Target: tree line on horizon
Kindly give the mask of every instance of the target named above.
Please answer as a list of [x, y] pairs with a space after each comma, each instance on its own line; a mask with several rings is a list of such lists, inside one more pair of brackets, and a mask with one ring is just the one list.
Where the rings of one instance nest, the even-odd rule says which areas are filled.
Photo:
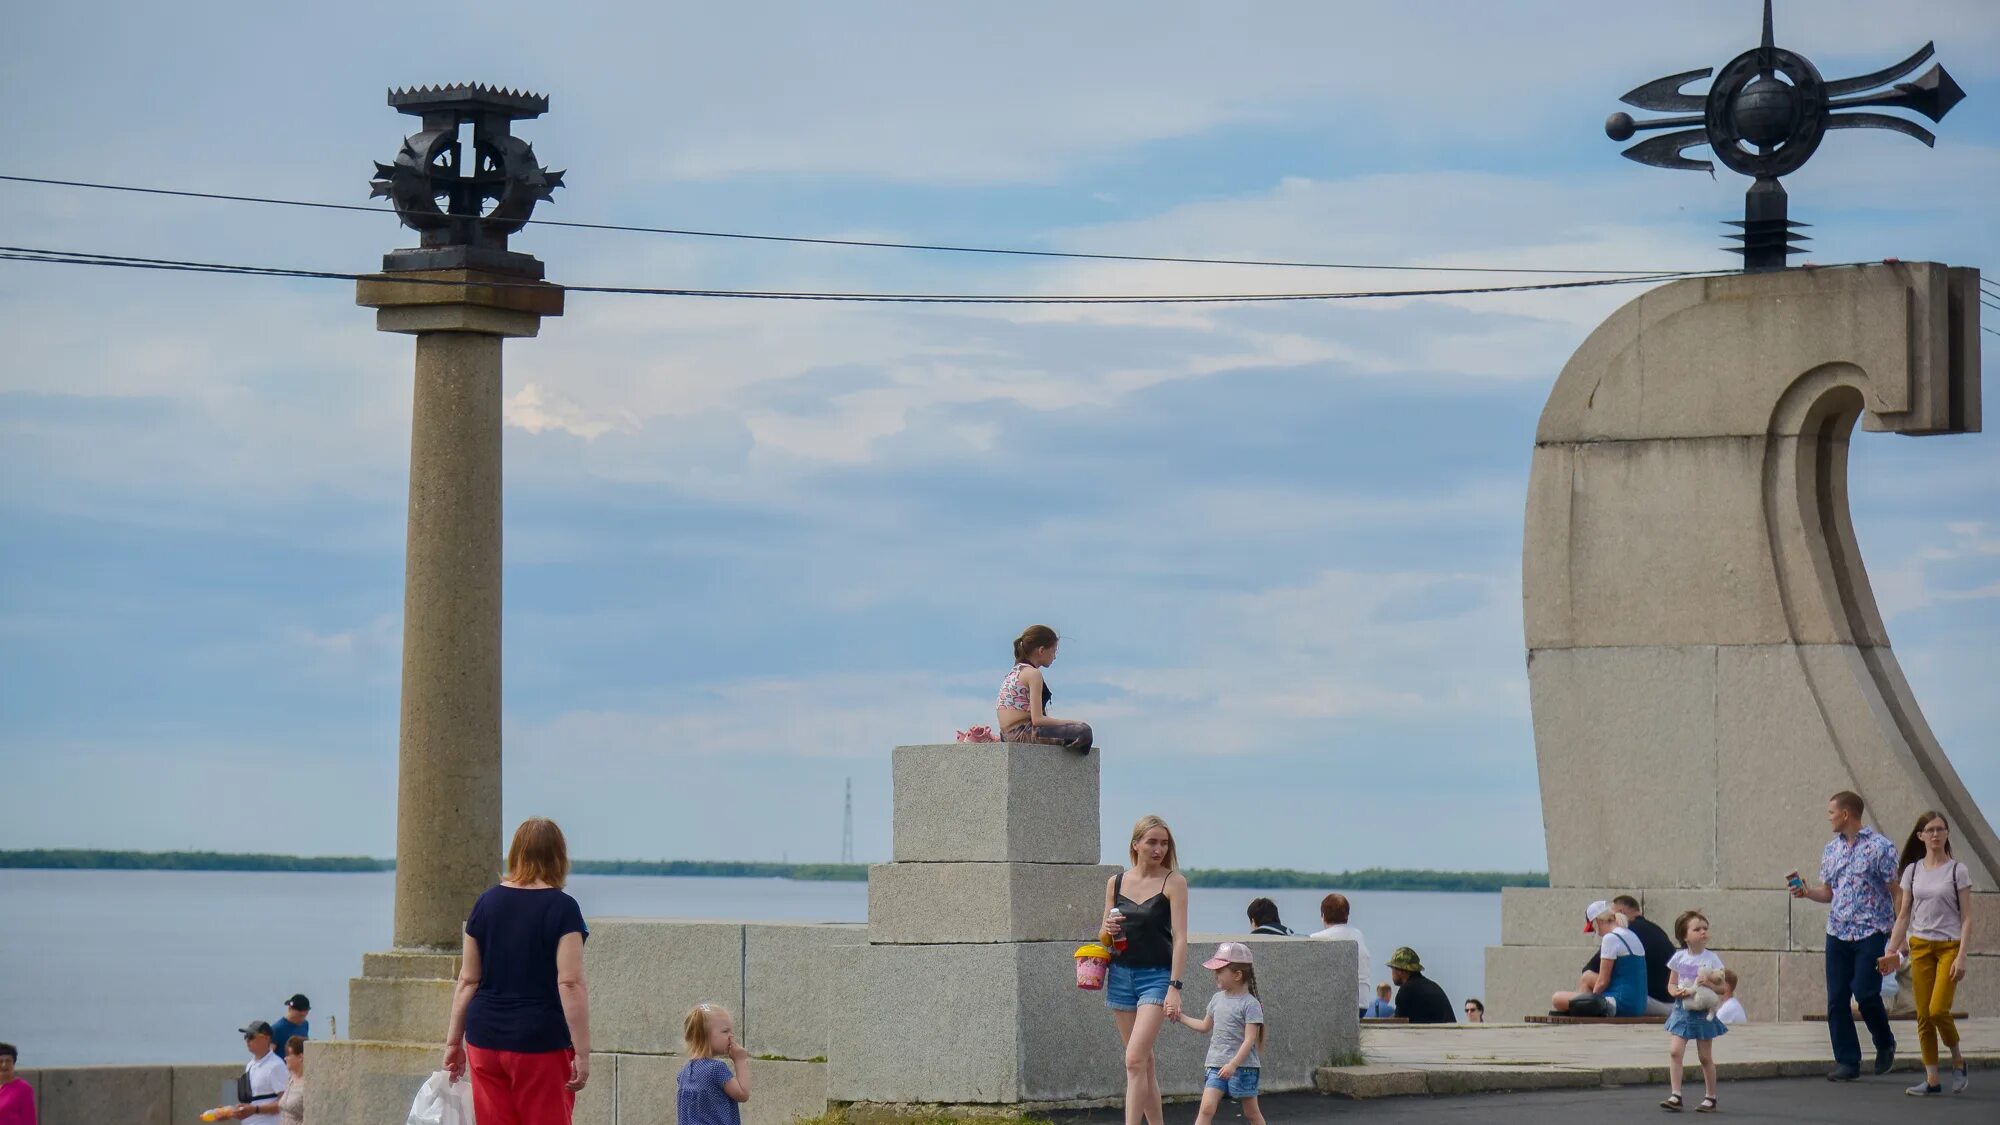
[[[395, 860], [360, 856], [309, 856], [191, 851], [157, 852], [93, 849], [25, 849], [0, 852], [0, 869], [126, 870], [349, 873], [394, 871]], [[1546, 887], [1546, 873], [1458, 871], [1377, 868], [1335, 873], [1269, 868], [1245, 869], [1191, 869], [1185, 872], [1190, 886], [1259, 889], [1325, 889], [1460, 892], [1494, 892], [1504, 887]], [[866, 882], [867, 864], [673, 860], [578, 860], [571, 863], [574, 874], [697, 877], [769, 878], [808, 881]]]

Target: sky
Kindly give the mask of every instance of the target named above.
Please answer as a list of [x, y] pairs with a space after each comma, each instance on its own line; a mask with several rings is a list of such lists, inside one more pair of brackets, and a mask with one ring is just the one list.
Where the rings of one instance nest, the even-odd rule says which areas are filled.
[[[505, 346], [505, 817], [555, 816], [581, 858], [838, 859], [844, 782], [853, 779], [857, 859], [889, 857], [889, 749], [987, 721], [1014, 635], [1036, 621], [1063, 633], [1052, 713], [1093, 721], [1102, 745], [1107, 855], [1140, 813], [1165, 815], [1190, 866], [1544, 868], [1520, 613], [1521, 526], [1534, 425], [1555, 374], [1592, 327], [1638, 290], [1253, 306], [911, 307], [572, 295], [566, 315]], [[1742, 177], [1649, 169], [1622, 159], [1601, 128], [1624, 90], [1755, 46], [1756, 3], [1036, 3], [291, 5], [192, 2], [25, 5], [0, 48], [5, 173], [366, 204], [369, 173], [417, 124], [384, 106], [385, 87], [477, 80], [548, 93], [551, 112], [516, 129], [568, 183], [539, 217], [682, 228], [1115, 253], [1403, 264], [1642, 270], [1722, 268], [1721, 221], [1740, 216]], [[146, 273], [0, 261], [0, 845], [392, 855], [412, 345], [374, 328], [345, 283]], [[1835, 78], [1885, 67], [1929, 39], [1969, 96], [1939, 127], [1935, 151], [1885, 131], [1838, 131], [1787, 185], [1818, 262], [1928, 258], [2000, 272], [2000, 8], [1981, 0], [1784, 2], [1777, 37]], [[1974, 797], [2000, 811], [2000, 439], [1857, 434], [1850, 472], [1855, 523], [1902, 668]], [[1035, 294], [1318, 291], [1518, 278], [1038, 259], [805, 246], [537, 227], [512, 240], [570, 284]], [[4, 244], [361, 272], [415, 237], [389, 217], [0, 183]]]

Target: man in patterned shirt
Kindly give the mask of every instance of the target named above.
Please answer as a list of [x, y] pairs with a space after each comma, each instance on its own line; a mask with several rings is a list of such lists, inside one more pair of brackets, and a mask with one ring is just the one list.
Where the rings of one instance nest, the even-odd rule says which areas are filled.
[[1894, 923], [1898, 852], [1893, 842], [1862, 823], [1863, 799], [1851, 791], [1842, 791], [1829, 798], [1827, 817], [1836, 835], [1823, 850], [1817, 886], [1792, 885], [1792, 895], [1831, 905], [1826, 927], [1825, 964], [1828, 999], [1828, 1025], [1836, 1066], [1827, 1076], [1832, 1081], [1853, 1081], [1859, 1074], [1862, 1055], [1850, 1005], [1851, 996], [1868, 1026], [1876, 1048], [1875, 1074], [1888, 1073], [1895, 1059], [1895, 1041], [1881, 996], [1881, 978], [1876, 967]]

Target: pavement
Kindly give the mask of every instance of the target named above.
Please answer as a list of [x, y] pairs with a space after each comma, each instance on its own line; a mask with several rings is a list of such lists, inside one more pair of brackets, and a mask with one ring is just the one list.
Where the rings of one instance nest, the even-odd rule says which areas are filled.
[[[1838, 1085], [1821, 1078], [1720, 1082], [1718, 1114], [1694, 1115], [1701, 1088], [1697, 1074], [1686, 1112], [1672, 1115], [1655, 1107], [1666, 1093], [1665, 1086], [1633, 1086], [1440, 1097], [1409, 1097], [1359, 1101], [1308, 1094], [1276, 1095], [1260, 1099], [1260, 1107], [1270, 1125], [1336, 1125], [1347, 1122], [1460, 1122], [1487, 1125], [1543, 1125], [1566, 1122], [1655, 1120], [1779, 1123], [1815, 1122], [1833, 1125], [2000, 1122], [2000, 1071], [1975, 1072], [1967, 1094], [1918, 1099], [1900, 1092], [1911, 1082], [1900, 1073]], [[1122, 1111], [1114, 1109], [1055, 1116], [1066, 1125], [1122, 1125]], [[1189, 1125], [1196, 1113], [1192, 1103], [1174, 1103], [1167, 1106], [1168, 1125]], [[1239, 1106], [1226, 1101], [1215, 1118], [1219, 1125], [1237, 1125], [1243, 1120]]]
[[[1548, 1124], [1570, 1114], [1601, 1110], [1669, 1115], [1655, 1107], [1667, 1092], [1668, 1038], [1659, 1026], [1573, 1026], [1486, 1024], [1363, 1028], [1363, 1066], [1323, 1068], [1317, 1076], [1320, 1093], [1275, 1094], [1259, 1100], [1266, 1118], [1282, 1124], [1348, 1121], [1470, 1121]], [[1959, 1021], [1961, 1043], [1973, 1072], [1968, 1093], [1920, 1099], [1902, 1093], [1921, 1076], [1914, 1022], [1896, 1023], [1899, 1051], [1895, 1071], [1853, 1082], [1833, 1083], [1823, 1077], [1832, 1065], [1825, 1023], [1736, 1025], [1716, 1043], [1721, 1113], [1740, 1121], [1863, 1123], [1934, 1121], [2000, 1122], [2000, 1017]], [[1054, 1114], [1064, 1125], [1107, 1125], [1124, 1120], [1118, 1108]], [[1689, 1047], [1683, 1091], [1691, 1114], [1703, 1088], [1693, 1047]], [[1169, 1104], [1169, 1122], [1192, 1121], [1193, 1103]], [[1243, 1119], [1235, 1103], [1226, 1103], [1216, 1119], [1228, 1125]], [[1872, 1052], [1864, 1027], [1860, 1034], [1871, 1064]]]

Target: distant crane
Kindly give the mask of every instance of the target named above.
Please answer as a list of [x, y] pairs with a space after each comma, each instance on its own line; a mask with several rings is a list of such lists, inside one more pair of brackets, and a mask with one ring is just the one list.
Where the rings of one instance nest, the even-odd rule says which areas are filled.
[[852, 778], [846, 778], [843, 834], [840, 859], [843, 864], [850, 864], [854, 862], [854, 835], [852, 789]]

